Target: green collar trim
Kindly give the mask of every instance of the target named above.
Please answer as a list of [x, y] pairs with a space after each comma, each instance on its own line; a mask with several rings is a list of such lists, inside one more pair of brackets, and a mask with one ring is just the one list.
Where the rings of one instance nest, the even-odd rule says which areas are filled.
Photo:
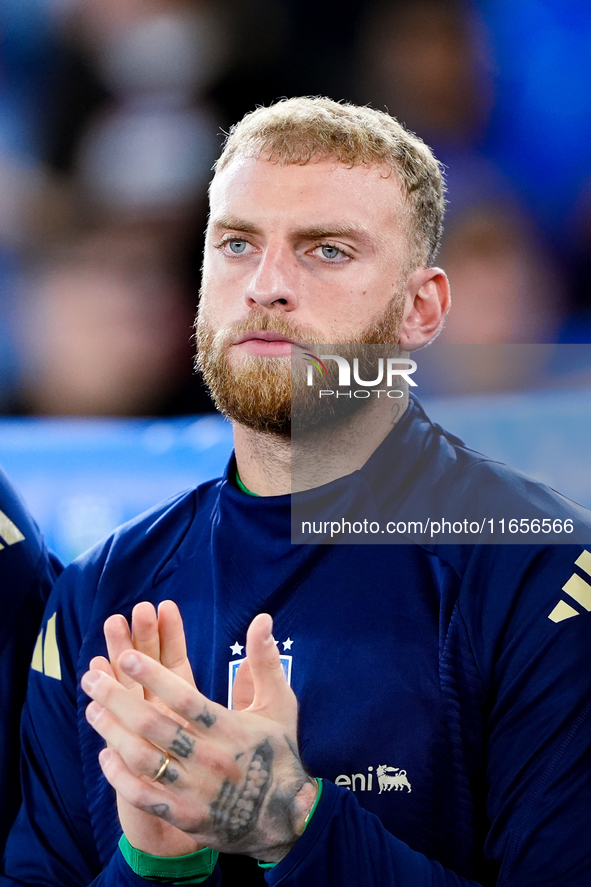
[[260, 497], [259, 494], [253, 492], [246, 487], [242, 481], [240, 477], [237, 468], [236, 470], [236, 480], [237, 484], [241, 491], [242, 491], [248, 495], [255, 497]]

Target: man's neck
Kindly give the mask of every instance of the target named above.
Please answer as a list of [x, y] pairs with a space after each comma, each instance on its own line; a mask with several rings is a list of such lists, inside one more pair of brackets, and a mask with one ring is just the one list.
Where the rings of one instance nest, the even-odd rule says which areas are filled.
[[352, 416], [313, 432], [296, 432], [290, 439], [280, 435], [258, 432], [235, 423], [233, 428], [236, 457], [239, 475], [244, 485], [251, 491], [261, 496], [277, 496], [321, 486], [362, 468], [404, 414], [408, 406], [408, 395], [399, 400], [382, 400], [361, 409]]

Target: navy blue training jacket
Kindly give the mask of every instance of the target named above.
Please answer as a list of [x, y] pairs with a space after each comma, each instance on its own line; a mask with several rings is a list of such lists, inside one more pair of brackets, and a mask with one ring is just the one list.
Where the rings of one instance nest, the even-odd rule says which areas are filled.
[[[246, 627], [257, 612], [271, 612], [282, 661], [300, 703], [300, 749], [307, 770], [326, 781], [321, 801], [304, 835], [282, 862], [259, 878], [271, 885], [429, 887], [476, 884], [518, 887], [586, 887], [591, 883], [591, 568], [591, 521], [587, 512], [545, 487], [470, 450], [427, 419], [415, 402], [364, 468], [326, 488], [304, 494], [307, 506], [350, 515], [353, 501], [376, 521], [398, 520], [414, 503], [423, 516], [486, 519], [545, 517], [577, 524], [577, 544], [494, 544], [483, 534], [481, 544], [444, 544], [435, 537], [397, 539], [401, 544], [290, 544], [290, 497], [250, 497], [236, 486], [233, 460], [223, 478], [171, 499], [122, 528], [67, 569], [54, 588], [46, 613], [44, 631], [55, 631], [60, 677], [32, 670], [24, 721], [25, 803], [9, 842], [5, 877], [0, 883], [50, 887], [149, 884], [129, 870], [116, 846], [120, 832], [112, 790], [102, 776], [96, 757], [103, 743], [85, 721], [86, 698], [78, 684], [92, 656], [105, 653], [101, 624], [113, 611], [129, 616], [136, 601], [175, 599], [186, 623], [189, 653], [199, 689], [220, 703], [230, 704], [233, 671], [243, 655]], [[231, 876], [218, 867], [206, 885], [245, 883], [251, 860], [234, 859]]]

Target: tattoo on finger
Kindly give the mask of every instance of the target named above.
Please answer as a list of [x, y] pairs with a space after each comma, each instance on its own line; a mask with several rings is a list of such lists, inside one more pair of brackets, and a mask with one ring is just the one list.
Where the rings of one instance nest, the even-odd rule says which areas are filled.
[[165, 803], [159, 803], [149, 807], [148, 810], [156, 816], [163, 819], [167, 819], [167, 815], [169, 811], [169, 805]]
[[216, 721], [217, 720], [216, 716], [209, 711], [205, 705], [202, 712], [194, 718], [195, 722], [202, 724], [207, 728], [211, 728]]
[[180, 758], [189, 758], [193, 751], [195, 742], [179, 725], [177, 732], [177, 737], [172, 742], [169, 747], [169, 751], [173, 753]]

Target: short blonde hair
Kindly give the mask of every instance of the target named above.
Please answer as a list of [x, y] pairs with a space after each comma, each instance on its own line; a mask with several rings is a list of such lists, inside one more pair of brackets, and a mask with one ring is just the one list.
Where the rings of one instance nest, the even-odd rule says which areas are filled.
[[419, 137], [405, 129], [393, 116], [381, 111], [320, 97], [301, 97], [281, 100], [269, 107], [258, 107], [230, 129], [220, 157], [213, 168], [219, 172], [237, 156], [262, 156], [276, 163], [301, 165], [320, 160], [333, 159], [347, 165], [386, 165], [398, 176], [408, 206], [409, 242], [409, 271], [422, 266], [429, 267], [433, 264], [440, 242], [445, 204], [445, 187], [442, 168], [430, 149]]

